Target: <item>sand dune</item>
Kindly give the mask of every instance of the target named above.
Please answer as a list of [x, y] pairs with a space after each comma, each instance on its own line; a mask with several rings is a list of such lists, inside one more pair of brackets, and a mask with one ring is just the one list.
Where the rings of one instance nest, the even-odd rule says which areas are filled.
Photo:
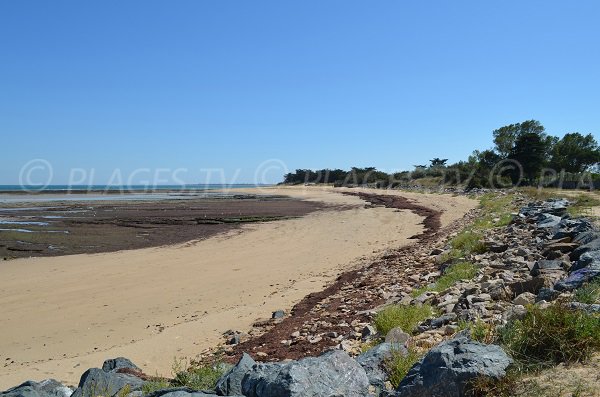
[[[169, 375], [174, 357], [193, 357], [206, 348], [220, 342], [222, 333], [229, 329], [248, 330], [255, 319], [269, 317], [273, 310], [289, 308], [307, 294], [320, 289], [342, 271], [357, 265], [361, 260], [385, 249], [411, 243], [407, 238], [422, 231], [421, 218], [411, 212], [380, 208], [365, 208], [360, 198], [333, 193], [329, 188], [268, 188], [264, 193], [285, 194], [300, 198], [352, 206], [342, 211], [323, 210], [298, 219], [251, 225], [230, 233], [183, 245], [99, 254], [44, 258], [19, 259], [0, 264], [0, 304], [2, 320], [0, 331], [0, 391], [27, 379], [39, 380], [50, 377], [75, 385], [84, 369], [100, 366], [105, 358], [128, 356], [148, 373]], [[447, 224], [475, 206], [476, 202], [465, 197], [380, 192], [384, 194], [400, 194], [424, 205], [443, 211], [442, 223]]]

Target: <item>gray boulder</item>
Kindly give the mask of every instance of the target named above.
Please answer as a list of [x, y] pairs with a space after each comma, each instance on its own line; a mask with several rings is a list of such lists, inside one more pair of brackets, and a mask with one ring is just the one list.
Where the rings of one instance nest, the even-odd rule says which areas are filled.
[[[214, 394], [209, 394], [205, 392], [194, 391], [194, 390], [189, 388], [183, 387], [178, 388], [171, 388], [157, 391], [150, 394], [145, 397], [214, 397]], [[237, 397], [244, 397], [242, 396], [234, 396]]]
[[512, 363], [512, 359], [497, 345], [486, 345], [470, 340], [463, 336], [454, 339], [446, 341], [429, 351], [423, 359], [412, 367], [397, 389], [397, 397], [437, 397], [441, 396], [454, 397], [465, 396], [469, 381], [481, 376], [497, 379], [505, 376], [506, 368]]
[[544, 214], [541, 214], [537, 223], [537, 227], [540, 228], [553, 228], [557, 226], [558, 226], [561, 221], [561, 217], [547, 213], [542, 213]]
[[589, 243], [592, 241], [600, 238], [600, 234], [594, 231], [589, 230], [589, 231], [582, 232], [576, 235], [572, 242], [575, 242], [584, 245]]
[[238, 363], [222, 376], [217, 382], [215, 390], [218, 395], [225, 396], [237, 395], [242, 394], [242, 381], [245, 375], [250, 372], [252, 368], [256, 363], [248, 354], [244, 353], [243, 354]]
[[582, 254], [579, 259], [570, 269], [570, 271], [575, 271], [587, 267], [595, 267], [600, 266], [600, 251], [591, 251]]
[[270, 364], [256, 364], [244, 378], [242, 382], [242, 394], [247, 397], [364, 397], [368, 394], [369, 381], [364, 369], [346, 353], [340, 350], [335, 350], [324, 354], [316, 358], [306, 358], [293, 362]]
[[91, 368], [84, 373], [81, 377], [78, 387], [71, 397], [92, 397], [99, 396], [110, 397], [114, 396], [125, 387], [128, 386], [131, 392], [141, 390], [145, 381], [133, 375], [124, 373], [108, 372], [98, 368]]
[[128, 359], [123, 357], [117, 357], [119, 358], [111, 359], [107, 360], [103, 363], [102, 370], [106, 372], [115, 372], [121, 369], [126, 368], [141, 372], [141, 369], [139, 368], [132, 362]]
[[40, 382], [28, 381], [20, 385], [0, 393], [0, 397], [69, 397], [73, 392], [73, 390], [52, 379], [48, 379]]
[[407, 354], [407, 350], [402, 344], [382, 343], [357, 356], [356, 360], [363, 368], [367, 375], [370, 384], [380, 390], [385, 389], [385, 383], [388, 379], [388, 375], [384, 370], [383, 365], [385, 360], [391, 357], [393, 352], [396, 351], [403, 355]]
[[600, 268], [591, 266], [585, 268], [579, 269], [573, 272], [565, 279], [560, 281], [555, 284], [554, 289], [560, 291], [571, 291], [580, 288], [584, 284], [591, 281], [600, 276]]
[[560, 260], [540, 260], [536, 261], [530, 273], [533, 276], [538, 276], [542, 272], [548, 270], [563, 270], [563, 262]]
[[577, 248], [570, 254], [570, 259], [574, 261], [579, 259], [582, 254], [593, 251], [597, 251], [600, 250], [600, 238], [593, 240]]

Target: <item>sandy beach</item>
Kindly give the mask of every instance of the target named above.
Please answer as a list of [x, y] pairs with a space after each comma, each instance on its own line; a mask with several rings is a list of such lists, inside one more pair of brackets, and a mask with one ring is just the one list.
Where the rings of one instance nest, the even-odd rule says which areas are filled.
[[[309, 293], [320, 290], [344, 270], [348, 270], [389, 248], [413, 243], [409, 238], [423, 231], [422, 217], [409, 211], [367, 206], [359, 197], [340, 194], [344, 189], [298, 187], [259, 189], [262, 193], [287, 195], [305, 200], [337, 205], [337, 209], [324, 208], [299, 218], [249, 225], [203, 240], [168, 246], [106, 253], [18, 259], [0, 263], [0, 301], [3, 323], [0, 333], [0, 390], [30, 379], [39, 380], [51, 377], [69, 384], [76, 384], [81, 373], [90, 367], [97, 367], [107, 358], [127, 356], [149, 374], [170, 375], [174, 358], [192, 358], [207, 348], [223, 341], [221, 334], [228, 329], [247, 331], [256, 319], [269, 318], [273, 310], [289, 308]], [[477, 201], [458, 196], [368, 190], [372, 193], [401, 195], [421, 205], [440, 210], [442, 227], [459, 218], [477, 205]]]

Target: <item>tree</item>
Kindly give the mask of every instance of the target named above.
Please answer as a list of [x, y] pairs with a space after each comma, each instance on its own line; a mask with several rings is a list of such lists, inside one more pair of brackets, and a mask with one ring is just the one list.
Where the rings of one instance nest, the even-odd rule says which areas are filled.
[[445, 159], [435, 158], [431, 160], [430, 159], [431, 167], [444, 167], [446, 164], [448, 160], [449, 159]]
[[576, 132], [566, 134], [564, 137], [555, 143], [552, 149], [552, 155], [550, 163], [551, 167], [558, 171], [564, 170], [565, 172], [578, 173], [583, 172], [600, 162], [600, 148], [597, 142], [591, 134], [585, 135]]
[[515, 145], [517, 140], [523, 135], [528, 134], [536, 134], [545, 139], [547, 139], [543, 125], [538, 120], [528, 120], [521, 123], [518, 123], [505, 126], [493, 131], [494, 141], [496, 151], [501, 157], [506, 158], [509, 156]]
[[[516, 140], [514, 146], [509, 155], [509, 158], [518, 162], [522, 166], [523, 175], [530, 184], [540, 173], [545, 164], [548, 150], [548, 140], [539, 134], [537, 133], [526, 133], [520, 135]], [[520, 175], [513, 173], [513, 182], [516, 183], [520, 179]]]

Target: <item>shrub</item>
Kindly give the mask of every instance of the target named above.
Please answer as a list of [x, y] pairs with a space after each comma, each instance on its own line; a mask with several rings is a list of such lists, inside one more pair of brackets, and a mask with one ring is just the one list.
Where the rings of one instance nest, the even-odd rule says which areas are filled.
[[383, 366], [389, 378], [390, 382], [396, 389], [413, 365], [421, 359], [422, 354], [410, 347], [407, 354], [405, 354], [399, 350], [393, 350], [389, 358], [385, 359]]
[[493, 342], [495, 337], [495, 330], [493, 325], [487, 323], [480, 319], [473, 322], [461, 320], [458, 323], [459, 329], [462, 330], [469, 329], [472, 339], [481, 343], [489, 344]]
[[575, 291], [574, 299], [579, 302], [589, 304], [595, 304], [600, 302], [600, 279], [597, 279], [585, 285], [581, 288]]
[[173, 372], [175, 373], [175, 377], [172, 382], [174, 386], [183, 387], [188, 387], [194, 390], [208, 390], [214, 388], [219, 378], [223, 375], [225, 371], [222, 365], [215, 363], [211, 365], [197, 364], [190, 366], [186, 369], [182, 370], [184, 366], [181, 362], [175, 361], [173, 368]]
[[472, 279], [477, 274], [477, 266], [469, 262], [461, 262], [449, 266], [443, 275], [438, 279], [434, 285], [420, 288], [412, 292], [412, 296], [416, 297], [427, 291], [432, 291], [441, 292], [452, 286], [459, 281]]
[[142, 387], [142, 392], [144, 396], [148, 395], [156, 391], [166, 389], [172, 387], [171, 383], [166, 379], [162, 378], [157, 378], [155, 379], [154, 379], [144, 383]]
[[416, 326], [426, 319], [432, 316], [433, 312], [431, 306], [425, 305], [419, 307], [417, 306], [394, 305], [388, 307], [377, 313], [374, 320], [374, 324], [378, 332], [384, 336], [393, 328], [399, 327], [404, 331], [408, 333], [412, 332]]
[[543, 368], [554, 364], [579, 362], [587, 360], [593, 352], [600, 349], [600, 317], [580, 310], [573, 310], [561, 304], [556, 304], [544, 309], [534, 306], [530, 308], [522, 321], [516, 320], [510, 323], [500, 331], [500, 340], [507, 350], [524, 369]]
[[472, 254], [480, 254], [486, 252], [486, 247], [482, 239], [481, 235], [475, 232], [471, 231], [463, 231], [454, 238], [450, 242], [452, 248], [461, 252], [465, 255]]

